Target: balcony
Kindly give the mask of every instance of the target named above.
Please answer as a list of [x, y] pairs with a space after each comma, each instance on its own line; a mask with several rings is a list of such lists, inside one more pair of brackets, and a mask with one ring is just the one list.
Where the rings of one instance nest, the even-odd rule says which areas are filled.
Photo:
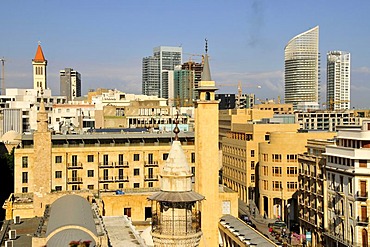
[[104, 176], [99, 178], [99, 182], [105, 183], [110, 182], [114, 182], [114, 177], [112, 176]]
[[144, 177], [144, 181], [158, 181], [158, 175], [147, 175]]
[[115, 163], [115, 167], [119, 168], [118, 167], [128, 168], [129, 166], [129, 165], [128, 161], [123, 161], [116, 163], [117, 162], [113, 162]]
[[368, 198], [368, 192], [366, 191], [357, 191], [355, 195], [355, 200], [360, 201], [366, 201]]
[[357, 216], [356, 221], [356, 225], [359, 226], [367, 226], [369, 222], [369, 218], [367, 217], [363, 217]]
[[144, 167], [158, 167], [158, 161], [154, 161], [150, 162], [145, 161], [144, 163]]
[[83, 168], [83, 164], [80, 162], [76, 163], [78, 162], [74, 163], [68, 163], [67, 165], [67, 169], [81, 169]]
[[104, 163], [99, 162], [99, 168], [113, 168], [114, 167], [116, 162], [102, 162]]
[[115, 178], [115, 182], [128, 182], [129, 181], [129, 177], [127, 176], [116, 176]]
[[71, 177], [73, 178], [68, 178], [67, 181], [68, 184], [79, 184], [83, 183], [82, 178], [83, 177]]

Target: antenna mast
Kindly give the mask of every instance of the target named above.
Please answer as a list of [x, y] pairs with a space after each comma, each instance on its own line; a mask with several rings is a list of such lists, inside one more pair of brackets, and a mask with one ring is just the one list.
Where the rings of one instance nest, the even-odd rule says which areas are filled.
[[1, 81], [1, 95], [5, 95], [5, 77], [4, 72], [5, 74], [4, 70], [5, 72], [4, 66], [5, 68], [5, 61], [7, 61], [3, 58], [5, 57], [1, 58], [0, 57], [0, 61], [2, 65], [2, 69], [1, 78], [0, 77]]

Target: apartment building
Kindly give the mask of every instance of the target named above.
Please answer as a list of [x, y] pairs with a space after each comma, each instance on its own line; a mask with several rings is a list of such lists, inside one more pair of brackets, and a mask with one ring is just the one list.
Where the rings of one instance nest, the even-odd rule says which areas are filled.
[[317, 131], [304, 133], [295, 131], [286, 131], [284, 132], [272, 131], [269, 137], [269, 141], [259, 143], [259, 164], [258, 168], [259, 180], [259, 207], [261, 215], [271, 218], [280, 218], [287, 222], [297, 218], [295, 214], [297, 210], [297, 199], [294, 195], [298, 190], [298, 172], [299, 166], [298, 159], [298, 155], [304, 153], [308, 139], [329, 139], [335, 136], [335, 132], [319, 132]]
[[302, 154], [298, 154], [299, 169], [298, 182], [299, 189], [298, 194], [298, 218], [301, 229], [300, 230], [301, 234], [311, 233], [311, 246], [316, 246], [318, 247], [325, 246], [323, 233], [325, 230], [325, 221], [327, 217], [324, 213], [326, 210], [327, 205], [326, 186], [327, 185], [325, 172], [326, 158], [324, 155], [326, 146], [334, 143], [334, 139], [330, 139], [326, 140], [322, 139], [311, 139], [307, 141], [307, 151]]
[[76, 97], [80, 97], [81, 95], [81, 74], [77, 71], [76, 71], [71, 68], [65, 68], [64, 70], [60, 70], [60, 95], [65, 96], [66, 96], [68, 101], [73, 101]]
[[359, 125], [364, 118], [357, 114], [356, 115], [354, 110], [347, 110], [343, 111], [325, 111], [303, 112], [295, 112], [295, 119], [296, 123], [299, 123], [301, 129], [306, 130], [315, 130], [332, 131], [336, 131], [336, 126], [340, 126]]
[[368, 194], [370, 181], [370, 121], [364, 120], [360, 126], [348, 127], [338, 129], [338, 134], [335, 144], [326, 147], [325, 155], [327, 156], [326, 170], [328, 203], [326, 211], [324, 212], [327, 216], [327, 221], [325, 227], [328, 231], [324, 231], [326, 246], [368, 246], [370, 243], [368, 235], [370, 228], [369, 222], [370, 208], [370, 202]]

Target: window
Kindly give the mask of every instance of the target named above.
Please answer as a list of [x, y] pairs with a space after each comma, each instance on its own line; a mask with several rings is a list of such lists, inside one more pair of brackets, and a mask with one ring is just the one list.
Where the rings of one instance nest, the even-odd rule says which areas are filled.
[[297, 167], [287, 167], [287, 175], [288, 177], [292, 177], [297, 176]]
[[287, 182], [287, 190], [289, 191], [293, 191], [297, 190], [297, 182]]
[[348, 178], [348, 188], [349, 194], [352, 194], [353, 193], [352, 178]]
[[148, 156], [148, 164], [153, 164], [153, 153], [149, 153]]
[[254, 170], [255, 168], [255, 161], [251, 161], [251, 170]]
[[55, 171], [55, 178], [62, 178], [62, 171]]
[[273, 185], [273, 190], [276, 191], [280, 191], [282, 188], [282, 182], [280, 181], [272, 181]]
[[193, 153], [195, 152], [191, 153], [191, 163], [195, 163], [195, 153]]
[[88, 155], [87, 158], [87, 162], [94, 162], [94, 155]]
[[104, 165], [108, 165], [108, 156], [109, 155], [105, 154], [103, 156], [103, 163]]
[[281, 162], [281, 154], [272, 154], [272, 161], [275, 162]]
[[251, 150], [251, 157], [255, 157], [255, 150]]
[[273, 175], [273, 176], [280, 177], [282, 176], [282, 168], [280, 167], [272, 167]]
[[78, 186], [76, 185], [72, 185], [72, 190], [78, 190]]
[[62, 186], [55, 186], [55, 191], [62, 191]]
[[28, 172], [22, 172], [22, 183], [28, 183]]
[[87, 173], [88, 177], [94, 177], [94, 170], [88, 170]]
[[293, 154], [288, 154], [287, 157], [287, 162], [297, 162], [297, 155]]
[[22, 193], [28, 193], [28, 187], [22, 187]]
[[122, 154], [120, 154], [118, 155], [119, 165], [123, 165], [124, 161], [123, 163], [124, 159], [124, 155]]
[[269, 141], [270, 139], [270, 135], [266, 134], [265, 137], [265, 141]]
[[153, 182], [148, 182], [148, 187], [153, 187]]
[[55, 156], [55, 163], [62, 163], [62, 156]]
[[169, 154], [168, 153], [164, 153], [163, 156], [163, 160], [167, 160]]
[[109, 185], [108, 184], [104, 184], [103, 187], [104, 190], [108, 190], [109, 189]]
[[134, 188], [139, 188], [140, 187], [140, 183], [134, 183]]
[[72, 155], [72, 166], [77, 166], [77, 155]]
[[94, 188], [94, 185], [88, 185], [88, 189], [91, 190], [95, 189]]
[[263, 166], [263, 174], [264, 176], [268, 176], [268, 166]]
[[23, 156], [22, 159], [22, 168], [27, 168], [28, 166], [28, 156]]
[[268, 154], [263, 154], [263, 161], [268, 162]]
[[254, 183], [255, 181], [255, 174], [251, 174], [251, 182]]
[[263, 188], [264, 190], [268, 190], [268, 180], [263, 180]]
[[367, 166], [367, 161], [365, 160], [359, 160], [359, 167], [366, 168]]
[[194, 177], [195, 175], [195, 167], [191, 167], [191, 172], [193, 175]]
[[139, 168], [135, 168], [134, 171], [134, 176], [139, 176], [140, 174], [140, 169]]
[[349, 215], [352, 219], [353, 215], [353, 204], [351, 203], [349, 203]]
[[134, 154], [133, 159], [135, 161], [139, 161], [140, 159], [140, 155], [138, 154]]
[[119, 183], [118, 185], [119, 189], [123, 189], [124, 188], [124, 184], [123, 183]]

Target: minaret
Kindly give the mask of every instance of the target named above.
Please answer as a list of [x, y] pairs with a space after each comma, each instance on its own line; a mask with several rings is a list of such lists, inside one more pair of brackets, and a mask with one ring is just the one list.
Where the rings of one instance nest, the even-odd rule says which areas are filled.
[[34, 142], [34, 160], [32, 169], [33, 181], [33, 187], [30, 192], [48, 193], [51, 192], [51, 180], [52, 176], [51, 165], [52, 160], [51, 155], [51, 149], [52, 145], [51, 138], [51, 133], [48, 128], [48, 114], [45, 109], [44, 101], [43, 96], [43, 90], [42, 87], [40, 91], [41, 95], [41, 100], [39, 110], [37, 114], [37, 131], [33, 134]]
[[195, 149], [196, 153], [195, 182], [195, 191], [205, 196], [205, 200], [202, 203], [201, 211], [202, 229], [203, 235], [200, 246], [219, 246], [218, 225], [221, 208], [219, 200], [219, 192], [218, 177], [219, 171], [218, 136], [218, 109], [219, 101], [215, 99], [215, 92], [217, 89], [213, 80], [212, 82], [208, 58], [208, 48], [206, 39], [206, 52], [204, 56], [204, 61], [202, 77], [197, 89], [199, 96], [195, 103]]
[[32, 61], [33, 69], [33, 88], [38, 90], [39, 94], [41, 92], [41, 88], [46, 89], [47, 87], [47, 72], [46, 74], [47, 61], [44, 56], [41, 46], [40, 41], [34, 58]]
[[179, 120], [177, 117], [174, 131], [176, 135], [171, 148], [169, 155], [161, 174], [161, 191], [147, 198], [152, 201], [152, 229], [151, 233], [153, 238], [154, 246], [168, 247], [175, 246], [186, 246], [187, 247], [198, 246], [202, 235], [201, 226], [200, 222], [201, 218], [198, 209], [200, 205], [200, 201], [205, 198], [192, 190], [192, 174], [185, 155], [178, 137], [179, 130], [177, 125]]

